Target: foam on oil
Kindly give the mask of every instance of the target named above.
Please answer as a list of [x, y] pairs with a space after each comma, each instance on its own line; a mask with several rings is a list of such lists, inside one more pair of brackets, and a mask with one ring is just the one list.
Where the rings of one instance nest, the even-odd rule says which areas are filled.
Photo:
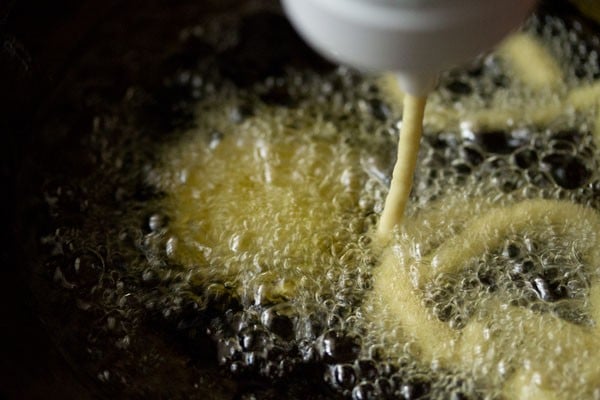
[[[321, 302], [348, 304], [342, 293], [365, 288], [341, 277], [355, 271], [357, 276], [368, 276], [375, 270], [375, 287], [366, 306], [350, 311], [350, 323], [338, 323], [345, 333], [361, 337], [364, 329], [372, 334], [363, 344], [390, 349], [382, 357], [390, 362], [409, 357], [413, 364], [451, 371], [490, 391], [486, 396], [547, 389], [555, 395], [591, 395], [593, 379], [580, 394], [573, 389], [582, 385], [564, 374], [593, 368], [593, 362], [584, 356], [577, 358], [565, 350], [546, 371], [531, 369], [532, 358], [547, 359], [554, 345], [569, 348], [578, 337], [560, 336], [563, 341], [551, 340], [559, 333], [551, 332], [548, 344], [525, 351], [522, 341], [544, 341], [547, 332], [522, 328], [538, 314], [492, 311], [514, 306], [550, 314], [574, 324], [592, 325], [587, 290], [597, 271], [586, 271], [584, 250], [572, 248], [573, 241], [582, 239], [585, 244], [595, 240], [595, 228], [576, 230], [576, 237], [563, 237], [540, 219], [521, 229], [520, 221], [498, 228], [514, 215], [502, 211], [531, 198], [563, 199], [568, 193], [559, 186], [580, 186], [569, 179], [591, 180], [594, 166], [579, 158], [578, 148], [591, 138], [564, 146], [567, 152], [550, 149], [531, 150], [531, 158], [540, 158], [541, 175], [563, 176], [574, 171], [542, 171], [554, 168], [574, 169], [578, 176], [548, 182], [548, 188], [541, 188], [524, 178], [539, 168], [518, 165], [516, 150], [539, 147], [552, 139], [550, 130], [572, 129], [568, 123], [542, 109], [554, 103], [562, 113], [570, 113], [562, 99], [568, 88], [588, 82], [561, 81], [573, 73], [558, 64], [541, 43], [545, 39], [523, 35], [508, 42], [496, 56], [480, 62], [481, 75], [462, 86], [452, 82], [433, 97], [434, 112], [447, 105], [447, 92], [473, 91], [476, 95], [462, 96], [449, 112], [477, 113], [484, 95], [476, 90], [498, 77], [484, 70], [505, 67], [507, 88], [498, 88], [486, 98], [494, 111], [508, 109], [510, 120], [497, 119], [483, 124], [514, 132], [476, 132], [463, 114], [462, 138], [449, 136], [455, 143], [474, 141], [473, 147], [461, 151], [482, 164], [494, 162], [499, 164], [473, 172], [473, 159], [460, 165], [461, 156], [443, 155], [436, 165], [429, 167], [429, 159], [454, 150], [452, 146], [425, 147], [420, 177], [428, 179], [414, 190], [420, 200], [412, 208], [412, 217], [403, 227], [393, 255], [383, 257], [383, 266], [373, 270], [374, 255], [368, 246], [376, 203], [381, 205], [381, 191], [371, 191], [374, 181], [390, 173], [376, 170], [367, 162], [377, 154], [368, 132], [358, 125], [346, 130], [300, 108], [257, 107], [252, 116], [235, 126], [227, 120], [227, 105], [221, 104], [200, 114], [200, 125], [168, 158], [168, 171], [160, 187], [169, 194], [171, 258], [191, 268], [194, 283], [230, 285], [247, 308], [286, 301], [300, 313], [321, 308]], [[456, 253], [456, 271], [438, 276], [442, 288], [434, 282], [410, 286], [435, 265], [416, 261], [464, 230], [465, 221], [483, 219], [490, 212], [498, 213], [497, 219], [484, 222], [492, 226], [451, 245]], [[498, 253], [508, 247], [520, 254], [533, 240], [546, 246], [523, 251], [526, 267]], [[466, 331], [473, 318], [486, 325], [481, 333], [498, 339], [457, 339], [479, 334]], [[530, 103], [534, 95], [538, 98], [533, 108], [543, 116], [531, 121], [529, 113], [516, 111], [515, 105]], [[523, 61], [533, 47], [540, 55], [532, 71]], [[583, 115], [567, 115], [565, 119], [591, 120], [594, 110], [585, 109]], [[512, 157], [486, 157], [483, 147], [489, 152], [510, 153]], [[312, 332], [295, 331], [296, 340], [308, 340]], [[484, 244], [471, 255], [468, 250], [476, 240]], [[561, 330], [560, 323], [545, 322], [550, 330]], [[405, 324], [420, 325], [413, 337]], [[485, 236], [502, 229], [488, 245]], [[535, 382], [551, 376], [560, 383]], [[444, 128], [452, 131], [452, 119], [446, 118]], [[370, 357], [364, 348], [356, 357]], [[567, 157], [552, 167], [552, 159]], [[497, 143], [485, 144], [495, 134]], [[525, 330], [532, 338], [515, 334]], [[514, 372], [525, 367], [528, 375]], [[510, 379], [527, 380], [512, 384]], [[411, 298], [396, 302], [395, 297]], [[441, 394], [449, 388], [438, 387]]]
[[[205, 328], [216, 345], [218, 362], [232, 373], [274, 380], [291, 375], [303, 365], [320, 365], [327, 385], [347, 397], [447, 398], [452, 395], [470, 398], [522, 397], [575, 398], [599, 396], [594, 361], [595, 339], [589, 337], [597, 325], [597, 311], [592, 309], [599, 272], [590, 253], [597, 235], [593, 222], [598, 204], [599, 177], [596, 144], [597, 95], [590, 85], [599, 77], [597, 53], [557, 19], [532, 19], [527, 29], [554, 63], [550, 72], [565, 78], [554, 86], [538, 85], [519, 72], [519, 56], [509, 49], [481, 58], [468, 67], [446, 73], [430, 100], [414, 186], [405, 224], [396, 233], [392, 247], [383, 255], [371, 247], [371, 236], [387, 193], [400, 123], [399, 93], [377, 80], [361, 77], [343, 68], [322, 75], [290, 68], [282, 78], [269, 78], [243, 89], [216, 75], [210, 85], [186, 77], [201, 99], [195, 107], [195, 126], [134, 163], [140, 170], [136, 172], [157, 196], [120, 211], [103, 196], [97, 196], [88, 213], [95, 217], [76, 229], [60, 229], [45, 239], [55, 253], [73, 253], [72, 269], [86, 272], [90, 290], [78, 291], [78, 304], [101, 315], [90, 329], [90, 349], [98, 360], [98, 380], [107, 381], [120, 373], [102, 354], [111, 354], [100, 342], [123, 350], [122, 357], [139, 358], [144, 350], [134, 347], [143, 315], [151, 311], [188, 329], [187, 312], [207, 318]], [[551, 213], [559, 201], [579, 216], [562, 224], [556, 219], [532, 219], [529, 224], [504, 220], [519, 214], [514, 207], [542, 198]], [[113, 151], [107, 150], [105, 175], [122, 174], [123, 153], [139, 154], [143, 135]], [[54, 274], [54, 282], [67, 292], [82, 278], [79, 272], [69, 275], [64, 267]], [[70, 210], [62, 192], [47, 198], [55, 214], [67, 216]], [[442, 264], [436, 254], [453, 259], [453, 270], [437, 273]], [[118, 269], [103, 271], [103, 266], [118, 255], [124, 260]], [[100, 226], [103, 219], [116, 221], [109, 239]], [[147, 355], [149, 364], [160, 361], [159, 346]], [[473, 226], [486, 217], [489, 228]], [[423, 320], [411, 323], [403, 311]], [[470, 253], [468, 249], [478, 239], [479, 247]], [[424, 333], [418, 326], [438, 327]], [[67, 217], [57, 224], [70, 227]], [[127, 197], [126, 188], [114, 195]]]

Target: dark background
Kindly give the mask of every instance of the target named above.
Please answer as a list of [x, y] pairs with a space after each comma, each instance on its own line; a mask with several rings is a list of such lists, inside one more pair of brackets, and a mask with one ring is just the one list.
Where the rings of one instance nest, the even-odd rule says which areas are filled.
[[0, 248], [0, 398], [17, 399], [59, 398], [64, 399], [84, 399], [93, 396], [73, 378], [72, 369], [54, 347], [34, 313], [27, 281], [27, 270], [16, 255], [22, 251], [15, 232], [17, 197], [15, 188], [19, 182], [18, 169], [27, 157], [27, 149], [34, 144], [31, 139], [37, 113], [49, 99], [49, 95], [57, 86], [69, 60], [82, 50], [82, 45], [96, 24], [108, 17], [118, 1], [114, 0], [95, 1], [83, 0], [44, 1], [38, 0], [22, 1], [0, 0], [0, 144], [0, 178], [2, 182], [0, 216], [2, 226]]

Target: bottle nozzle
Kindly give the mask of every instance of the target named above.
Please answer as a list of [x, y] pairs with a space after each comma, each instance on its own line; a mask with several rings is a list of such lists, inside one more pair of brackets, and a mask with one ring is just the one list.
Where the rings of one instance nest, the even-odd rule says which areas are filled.
[[492, 47], [525, 19], [537, 0], [327, 0], [282, 0], [284, 8], [292, 23], [306, 40], [328, 58], [367, 71], [399, 71], [402, 89], [411, 94], [422, 95], [434, 87], [436, 74], [444, 69], [465, 61]]
[[407, 93], [417, 97], [421, 97], [426, 95], [434, 89], [438, 80], [437, 73], [403, 73], [401, 72], [396, 75], [401, 89], [405, 93]]

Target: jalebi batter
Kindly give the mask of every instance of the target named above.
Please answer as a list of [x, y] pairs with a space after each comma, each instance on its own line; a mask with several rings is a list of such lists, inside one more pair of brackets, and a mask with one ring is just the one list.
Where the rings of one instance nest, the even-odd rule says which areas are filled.
[[[600, 365], [596, 361], [600, 355], [600, 283], [597, 269], [600, 264], [600, 215], [594, 210], [565, 201], [549, 200], [529, 200], [497, 206], [482, 200], [467, 200], [458, 198], [440, 200], [446, 202], [442, 210], [434, 208], [406, 221], [398, 242], [386, 251], [381, 264], [375, 272], [375, 282], [370, 304], [373, 308], [372, 319], [381, 321], [384, 332], [396, 332], [397, 341], [414, 341], [419, 356], [424, 362], [470, 371], [487, 385], [500, 385], [507, 398], [544, 399], [564, 398], [566, 392], [572, 398], [589, 398], [597, 392], [600, 379]], [[494, 295], [480, 303], [481, 307], [462, 329], [454, 329], [434, 316], [424, 304], [423, 289], [441, 275], [458, 275], [470, 261], [501, 247], [505, 238], [515, 234], [532, 235], [546, 230], [563, 239], [569, 251], [578, 253], [590, 270], [589, 311], [594, 326], [576, 325], [549, 314], [507, 304]]]

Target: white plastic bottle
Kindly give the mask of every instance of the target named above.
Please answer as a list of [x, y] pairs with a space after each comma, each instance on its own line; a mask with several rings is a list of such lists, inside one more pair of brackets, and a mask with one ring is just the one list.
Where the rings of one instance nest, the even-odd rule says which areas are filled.
[[465, 61], [492, 47], [525, 19], [535, 4], [536, 0], [282, 0], [285, 11], [295, 27], [308, 42], [328, 58], [367, 71], [394, 71], [398, 73], [401, 87], [404, 91], [417, 96], [422, 96], [432, 89], [441, 70]]

